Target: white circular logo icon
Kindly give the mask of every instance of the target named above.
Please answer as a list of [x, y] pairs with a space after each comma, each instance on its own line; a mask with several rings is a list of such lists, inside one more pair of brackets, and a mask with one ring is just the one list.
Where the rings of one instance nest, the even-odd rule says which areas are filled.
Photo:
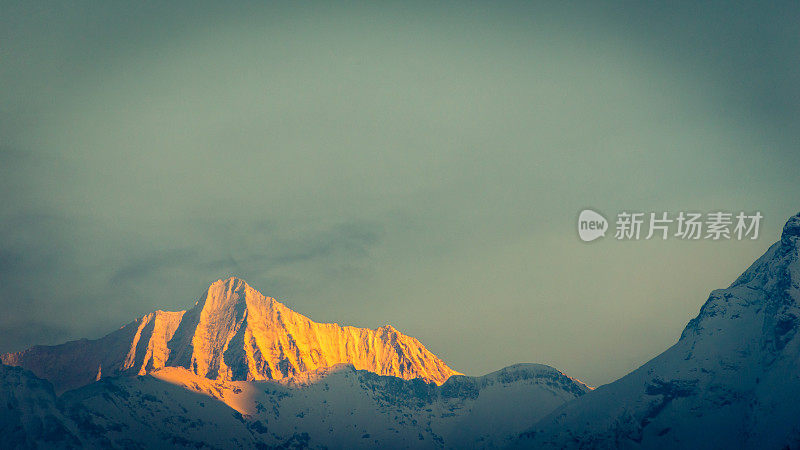
[[578, 220], [578, 233], [581, 240], [585, 242], [589, 242], [604, 236], [606, 231], [608, 228], [608, 221], [599, 213], [589, 209], [586, 209], [580, 212]]

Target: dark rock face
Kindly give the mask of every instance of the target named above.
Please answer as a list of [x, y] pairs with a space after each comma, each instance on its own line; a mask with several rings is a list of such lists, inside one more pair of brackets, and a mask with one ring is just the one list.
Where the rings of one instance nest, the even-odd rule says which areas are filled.
[[785, 225], [782, 232], [782, 236], [781, 241], [785, 244], [793, 244], [800, 235], [800, 212], [790, 218]]

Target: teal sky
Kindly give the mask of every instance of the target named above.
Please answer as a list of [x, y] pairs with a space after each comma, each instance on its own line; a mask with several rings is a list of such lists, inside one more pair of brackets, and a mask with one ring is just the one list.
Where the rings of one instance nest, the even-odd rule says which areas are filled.
[[[671, 345], [714, 288], [725, 287], [776, 239], [785, 220], [798, 211], [800, 176], [800, 5], [793, 3], [674, 2], [660, 6], [631, 3], [371, 3], [163, 2], [0, 2], [0, 308], [0, 352], [104, 334], [154, 309], [186, 309], [216, 279], [235, 275], [313, 319], [373, 328], [388, 323], [420, 340], [455, 369], [476, 376], [516, 362], [543, 362], [594, 385], [610, 382]], [[613, 216], [620, 211], [759, 211], [765, 216], [757, 241], [579, 242], [574, 221], [585, 206]]]

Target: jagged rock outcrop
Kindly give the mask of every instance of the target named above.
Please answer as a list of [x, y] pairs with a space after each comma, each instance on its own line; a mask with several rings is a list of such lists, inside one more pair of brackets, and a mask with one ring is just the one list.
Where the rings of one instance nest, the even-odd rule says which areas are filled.
[[0, 355], [0, 360], [3, 364], [22, 367], [31, 371], [40, 377], [51, 381], [58, 392], [84, 385], [97, 380], [99, 376], [134, 375], [144, 374], [148, 370], [163, 366], [169, 351], [167, 344], [174, 334], [184, 312], [155, 311], [140, 318], [97, 340], [82, 339], [53, 346], [35, 346], [24, 351]]
[[217, 380], [268, 380], [281, 379], [343, 363], [381, 375], [390, 375], [406, 379], [420, 378], [425, 381], [441, 384], [457, 373], [425, 348], [417, 339], [405, 335], [388, 325], [373, 330], [329, 323], [317, 323], [293, 311], [273, 298], [266, 297], [240, 279], [233, 277], [212, 284], [200, 300], [188, 311], [171, 312], [157, 311], [147, 315], [98, 340], [78, 340], [55, 346], [36, 346], [21, 352], [5, 354], [0, 358], [4, 364], [20, 366], [53, 383], [58, 392], [95, 382], [99, 376], [140, 375], [165, 367], [183, 367], [200, 376]]

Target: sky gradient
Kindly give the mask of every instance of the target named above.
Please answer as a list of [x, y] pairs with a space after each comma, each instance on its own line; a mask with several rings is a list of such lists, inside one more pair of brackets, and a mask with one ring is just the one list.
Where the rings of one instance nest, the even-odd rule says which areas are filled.
[[[334, 6], [314, 3], [82, 2], [0, 2], [0, 308], [0, 352], [102, 335], [154, 309], [189, 309], [211, 282], [234, 274], [313, 320], [374, 328], [387, 323], [417, 338], [456, 370], [476, 376], [519, 362], [545, 362], [594, 386], [614, 380], [671, 345], [713, 289], [725, 287], [778, 238], [784, 221], [798, 210], [800, 151], [800, 5], [794, 3], [675, 2], [662, 6], [631, 3], [385, 3], [349, 2]], [[761, 211], [765, 218], [757, 241], [579, 242], [574, 221], [585, 206], [613, 216], [619, 211]]]

